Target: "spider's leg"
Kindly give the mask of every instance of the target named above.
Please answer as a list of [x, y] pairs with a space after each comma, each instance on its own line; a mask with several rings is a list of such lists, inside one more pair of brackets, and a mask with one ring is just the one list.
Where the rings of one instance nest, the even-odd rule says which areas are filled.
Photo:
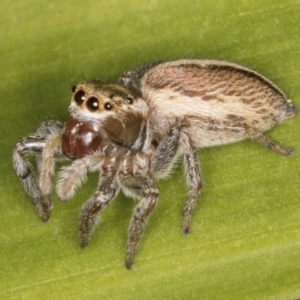
[[187, 184], [189, 191], [184, 210], [183, 225], [182, 229], [183, 233], [188, 234], [190, 226], [191, 215], [195, 207], [201, 191], [202, 183], [200, 165], [197, 156], [196, 148], [189, 136], [189, 118], [181, 118], [171, 127], [169, 131], [160, 142], [152, 158], [151, 169], [155, 178], [167, 175], [176, 161], [179, 153], [178, 147], [183, 155], [184, 161], [185, 171], [187, 175]]
[[264, 133], [258, 130], [253, 127], [243, 123], [237, 122], [236, 124], [230, 125], [225, 124], [222, 122], [217, 122], [217, 120], [206, 119], [194, 117], [195, 116], [188, 116], [185, 120], [193, 126], [194, 130], [198, 127], [206, 130], [214, 132], [219, 131], [227, 132], [238, 135], [240, 140], [244, 139], [249, 138], [257, 142], [271, 150], [280, 154], [284, 156], [290, 156], [294, 154], [294, 150], [290, 148], [281, 145], [277, 142], [274, 141], [270, 138]]
[[48, 210], [52, 209], [53, 206], [52, 201], [52, 180], [54, 175], [55, 169], [55, 157], [63, 157], [63, 153], [61, 151], [61, 136], [59, 135], [47, 139], [45, 146], [41, 154], [41, 163], [39, 163], [39, 167], [40, 171], [39, 176], [39, 186], [41, 191], [43, 204], [44, 208]]
[[95, 227], [96, 226], [99, 213], [113, 200], [119, 189], [119, 185], [115, 177], [115, 174], [104, 174], [100, 177], [98, 189], [92, 198], [91, 198], [83, 205], [80, 217], [79, 231], [80, 247], [85, 248], [88, 244], [89, 238]]
[[[80, 218], [79, 232], [80, 246], [83, 248], [87, 246], [89, 238], [95, 227], [97, 222], [97, 217], [102, 210], [113, 200], [119, 189], [119, 185], [115, 177], [115, 172], [107, 172], [102, 174], [101, 174], [97, 190], [93, 197], [88, 200], [82, 207]], [[56, 188], [60, 200], [65, 201], [72, 197], [74, 194], [76, 189], [80, 186], [82, 182], [86, 180], [86, 175], [88, 170], [100, 170], [105, 157], [100, 150], [95, 152], [80, 159], [75, 160], [70, 166], [63, 167], [58, 176], [59, 177]]]
[[49, 212], [43, 206], [40, 200], [41, 193], [36, 179], [32, 173], [29, 163], [25, 160], [24, 155], [26, 153], [35, 153], [35, 151], [42, 151], [44, 145], [44, 141], [35, 141], [28, 138], [25, 138], [18, 142], [13, 151], [13, 166], [17, 176], [18, 176], [25, 191], [30, 197], [31, 201], [39, 215], [43, 221], [47, 221], [50, 217]]
[[80, 187], [81, 183], [86, 180], [87, 171], [90, 170], [94, 171], [95, 170], [99, 171], [103, 162], [104, 156], [100, 150], [96, 152], [86, 156], [80, 159], [73, 161], [71, 165], [63, 167], [58, 174], [58, 179], [56, 187], [57, 194], [61, 201], [66, 201], [73, 197], [77, 188]]
[[148, 64], [140, 67], [129, 69], [123, 72], [123, 73], [119, 79], [119, 84], [124, 87], [133, 91], [137, 93], [141, 93], [140, 88], [140, 82], [143, 76], [152, 68], [157, 65], [161, 63], [161, 61], [155, 61], [153, 62]]
[[146, 226], [147, 220], [154, 208], [157, 202], [159, 196], [159, 192], [151, 174], [147, 174], [144, 176], [135, 176], [135, 177], [126, 175], [120, 176], [121, 184], [127, 194], [133, 195], [138, 197], [142, 197], [141, 201], [139, 202], [134, 211], [129, 228], [128, 235], [127, 249], [126, 258], [125, 264], [127, 269], [131, 269], [134, 261], [134, 258], [138, 248], [139, 242], [142, 236]]
[[267, 136], [261, 132], [251, 127], [246, 127], [246, 125], [243, 129], [245, 133], [246, 137], [251, 138], [251, 139], [256, 141], [262, 145], [275, 152], [277, 152], [284, 156], [291, 156], [295, 153], [293, 149], [282, 146], [276, 142], [272, 140]]
[[[62, 123], [55, 121], [47, 121], [42, 123], [35, 133], [21, 139], [16, 145], [13, 150], [12, 160], [13, 162], [13, 167], [16, 173], [19, 178], [24, 189], [31, 199], [32, 203], [43, 221], [46, 221], [51, 217], [48, 211], [51, 206], [51, 198], [46, 198], [45, 201], [41, 202], [40, 197], [47, 194], [38, 182], [31, 169], [30, 164], [26, 159], [26, 155], [35, 155], [37, 163], [39, 175], [45, 173], [45, 165], [43, 159], [43, 152], [48, 142], [58, 137], [62, 131], [64, 125]], [[57, 151], [56, 156], [64, 156]]]
[[163, 138], [159, 143], [157, 148], [152, 157], [151, 164], [151, 171], [155, 178], [165, 177], [170, 173], [173, 167], [179, 156], [178, 150], [180, 135], [181, 123], [177, 122]]
[[190, 229], [191, 216], [194, 209], [197, 203], [203, 184], [201, 176], [201, 171], [196, 149], [193, 143], [188, 134], [188, 129], [182, 129], [180, 136], [180, 145], [184, 160], [185, 172], [187, 176], [188, 196], [185, 204], [183, 216], [183, 222], [182, 231], [184, 234], [188, 234]]

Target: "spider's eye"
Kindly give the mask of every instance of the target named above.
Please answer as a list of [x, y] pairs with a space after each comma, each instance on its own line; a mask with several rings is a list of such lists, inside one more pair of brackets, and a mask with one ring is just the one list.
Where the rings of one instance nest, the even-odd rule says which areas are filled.
[[76, 90], [76, 85], [73, 85], [71, 88], [72, 93], [74, 93]]
[[106, 102], [104, 105], [104, 108], [107, 110], [111, 110], [112, 108], [112, 104], [110, 102]]
[[79, 106], [84, 102], [85, 98], [85, 92], [81, 90], [80, 90], [76, 92], [74, 96], [74, 99], [78, 106]]
[[129, 104], [132, 104], [133, 102], [133, 98], [128, 96], [126, 96], [126, 99]]
[[97, 98], [95, 97], [91, 97], [87, 100], [86, 105], [89, 111], [94, 112], [98, 110], [99, 106], [99, 102]]

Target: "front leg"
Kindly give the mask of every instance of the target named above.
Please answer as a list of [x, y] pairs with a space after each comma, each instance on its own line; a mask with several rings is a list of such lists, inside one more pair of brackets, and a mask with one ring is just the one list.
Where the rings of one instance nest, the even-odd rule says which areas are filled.
[[94, 196], [85, 203], [82, 208], [81, 215], [80, 213], [79, 231], [80, 247], [85, 248], [88, 244], [89, 238], [95, 227], [96, 226], [99, 213], [113, 200], [119, 189], [118, 181], [114, 178], [115, 174], [103, 174], [100, 179], [98, 189]]
[[58, 174], [58, 178], [56, 186], [57, 195], [61, 201], [66, 201], [73, 197], [77, 188], [81, 185], [82, 182], [86, 181], [87, 175], [87, 170], [96, 171], [100, 170], [105, 156], [102, 154], [101, 149], [95, 152], [84, 157], [80, 159], [74, 160], [71, 165], [62, 167]]
[[129, 228], [128, 233], [128, 237], [126, 257], [125, 264], [127, 269], [131, 269], [133, 264], [135, 255], [137, 251], [140, 240], [146, 227], [147, 221], [157, 202], [159, 196], [159, 192], [153, 179], [151, 175], [147, 173], [145, 177], [139, 176], [136, 177], [120, 176], [122, 186], [127, 194], [138, 196], [136, 197], [142, 197], [142, 199], [136, 207], [133, 214]]
[[61, 135], [50, 138], [46, 141], [45, 146], [43, 150], [40, 158], [37, 157], [37, 163], [39, 171], [39, 185], [42, 195], [42, 203], [44, 208], [48, 211], [53, 208], [52, 199], [52, 180], [54, 175], [55, 169], [55, 156], [60, 155], [58, 156], [63, 156], [61, 149]]
[[[23, 138], [18, 142], [14, 148], [12, 157], [13, 167], [17, 175], [20, 179], [22, 185], [25, 191], [29, 196], [36, 210], [43, 221], [47, 221], [50, 217], [49, 210], [52, 206], [51, 197], [50, 198], [52, 184], [51, 180], [54, 170], [55, 157], [64, 157], [59, 148], [60, 147], [49, 148], [48, 146], [52, 144], [52, 141], [59, 139], [64, 126], [64, 124], [57, 121], [49, 120], [50, 121], [43, 122], [38, 129], [34, 133]], [[39, 181], [34, 176], [29, 163], [26, 158], [27, 155], [33, 155], [36, 157]], [[41, 195], [46, 197], [41, 201], [40, 199]], [[45, 151], [46, 148], [49, 149]]]
[[[84, 249], [88, 244], [89, 238], [97, 223], [97, 217], [99, 214], [114, 198], [119, 189], [119, 185], [115, 178], [115, 172], [107, 172], [100, 175], [99, 183], [97, 191], [92, 198], [87, 201], [83, 206], [80, 216], [79, 232], [80, 246]], [[58, 196], [62, 202], [71, 198], [75, 193], [76, 188], [80, 186], [82, 182], [86, 180], [87, 171], [90, 170], [94, 171], [96, 170], [100, 170], [103, 163], [104, 156], [100, 150], [95, 152], [80, 159], [75, 160], [70, 166], [63, 167], [58, 176], [58, 181], [56, 187]]]

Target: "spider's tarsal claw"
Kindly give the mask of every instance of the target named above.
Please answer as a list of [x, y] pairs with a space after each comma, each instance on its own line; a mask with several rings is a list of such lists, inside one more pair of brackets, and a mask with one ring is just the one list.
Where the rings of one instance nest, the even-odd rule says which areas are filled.
[[47, 212], [45, 212], [42, 216], [41, 214], [41, 218], [43, 222], [45, 222], [49, 221], [50, 217], [50, 214]]
[[47, 195], [46, 194], [43, 198], [42, 205], [44, 209], [48, 211], [54, 208], [53, 207], [53, 206], [51, 194]]
[[125, 265], [126, 269], [131, 270], [133, 266], [133, 262], [129, 261], [126, 260]]
[[38, 212], [40, 217], [43, 222], [47, 222], [50, 218], [50, 213], [46, 210], [41, 207], [40, 211], [39, 209]]
[[189, 235], [190, 231], [190, 215], [188, 214], [184, 214], [182, 229], [182, 233], [185, 235]]
[[282, 155], [289, 157], [294, 155], [295, 154], [295, 150], [290, 148], [286, 148], [285, 151], [286, 152]]
[[190, 231], [190, 229], [188, 226], [187, 228], [183, 228], [182, 231], [183, 234], [185, 235], [189, 235]]
[[31, 198], [31, 201], [35, 209], [43, 222], [45, 222], [49, 220], [50, 219], [50, 215], [48, 211], [48, 210], [45, 209], [40, 201], [40, 199], [38, 198]]
[[83, 240], [81, 239], [79, 243], [79, 246], [83, 249], [87, 247], [88, 245], [88, 240]]

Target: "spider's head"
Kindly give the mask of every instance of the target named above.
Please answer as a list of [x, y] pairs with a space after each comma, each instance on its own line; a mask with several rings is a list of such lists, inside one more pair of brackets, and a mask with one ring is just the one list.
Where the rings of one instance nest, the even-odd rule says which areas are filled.
[[93, 80], [82, 82], [72, 87], [72, 97], [71, 104], [69, 108], [72, 118], [82, 122], [95, 122], [101, 125], [101, 130], [105, 130], [109, 135], [118, 140], [127, 142], [131, 144], [135, 141], [140, 133], [140, 130], [143, 125], [147, 123], [148, 115], [148, 107], [145, 101], [133, 92], [115, 84], [109, 84], [99, 79], [93, 79]]
[[72, 117], [81, 120], [89, 120], [87, 121], [95, 120], [102, 121], [110, 117], [121, 119], [128, 117], [132, 114], [140, 115], [147, 118], [148, 110], [146, 103], [138, 96], [130, 91], [116, 84], [109, 84], [99, 79], [93, 79], [93, 80], [82, 82], [77, 84], [72, 87], [72, 98], [70, 107], [69, 107]]

